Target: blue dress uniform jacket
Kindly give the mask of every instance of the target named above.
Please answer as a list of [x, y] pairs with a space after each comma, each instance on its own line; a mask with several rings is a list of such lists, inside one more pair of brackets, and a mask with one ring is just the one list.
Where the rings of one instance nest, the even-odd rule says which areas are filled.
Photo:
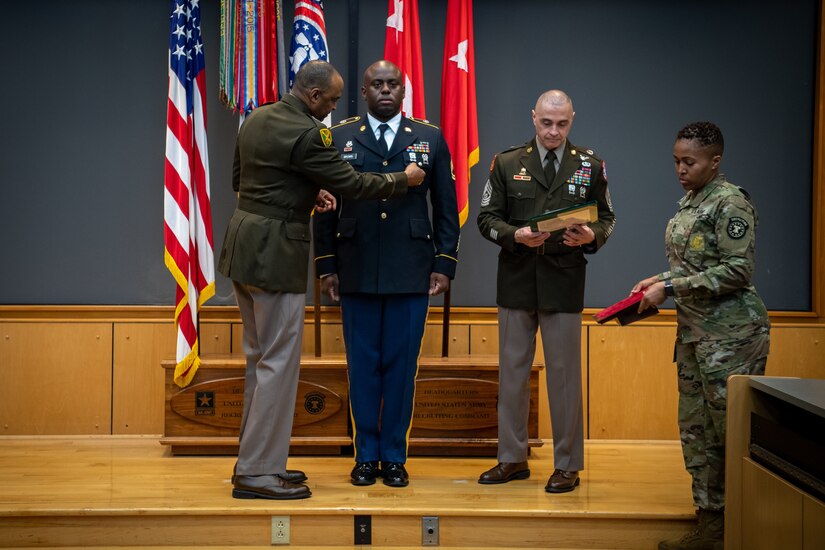
[[[603, 162], [590, 150], [566, 143], [557, 174], [552, 182], [546, 181], [539, 152], [534, 139], [524, 145], [502, 152], [494, 158], [489, 178], [482, 195], [481, 210], [477, 220], [480, 231], [484, 237], [500, 246], [497, 277], [497, 304], [508, 308], [569, 313], [581, 313], [583, 306], [586, 265], [585, 253], [593, 253], [603, 245], [613, 230], [615, 218], [609, 196]], [[514, 236], [517, 229], [526, 226], [529, 219], [545, 212], [593, 200], [597, 201], [599, 221], [589, 224], [595, 235], [595, 241], [584, 247], [569, 247], [563, 244], [563, 231], [554, 232], [541, 247], [531, 248], [516, 242]]]
[[[455, 185], [452, 175], [450, 154], [440, 129], [422, 121], [403, 117], [385, 160], [366, 117], [355, 117], [346, 120], [332, 129], [334, 141], [344, 159], [358, 171], [391, 172], [402, 171], [410, 161], [420, 162], [427, 173], [422, 185], [409, 189], [406, 195], [385, 200], [339, 200], [338, 211], [314, 216], [314, 236], [316, 273], [320, 275], [338, 273], [341, 293], [395, 294], [428, 292], [431, 272], [442, 273], [452, 279], [455, 274], [459, 234]], [[428, 194], [432, 208], [432, 225], [428, 210]]]

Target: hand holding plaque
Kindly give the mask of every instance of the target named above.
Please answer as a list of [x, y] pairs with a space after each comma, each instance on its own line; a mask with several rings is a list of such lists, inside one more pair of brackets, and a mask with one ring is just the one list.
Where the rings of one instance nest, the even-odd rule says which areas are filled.
[[628, 297], [600, 311], [593, 316], [599, 325], [615, 318], [619, 324], [623, 326], [648, 317], [657, 314], [659, 311], [657, 307], [652, 305], [640, 313], [638, 311], [639, 303], [642, 299], [647, 289], [645, 288], [640, 291], [633, 293]]
[[535, 232], [551, 232], [568, 228], [572, 226], [590, 223], [598, 221], [598, 212], [596, 200], [587, 202], [547, 212], [532, 218], [528, 221], [530, 228]]

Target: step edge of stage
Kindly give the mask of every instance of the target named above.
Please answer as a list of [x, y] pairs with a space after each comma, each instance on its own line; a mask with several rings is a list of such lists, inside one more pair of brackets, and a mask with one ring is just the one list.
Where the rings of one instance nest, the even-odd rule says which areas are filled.
[[[298, 501], [285, 501], [281, 507], [237, 508], [182, 509], [178, 508], [114, 508], [110, 509], [70, 508], [29, 510], [19, 509], [0, 509], [0, 518], [47, 517], [104, 517], [143, 516], [150, 517], [173, 516], [257, 516], [278, 515], [287, 510], [291, 516], [314, 516], [325, 515], [334, 516], [371, 515], [387, 517], [416, 517], [434, 515], [441, 517], [494, 517], [547, 519], [552, 518], [606, 520], [686, 520], [695, 519], [695, 511], [691, 509], [682, 513], [624, 512], [534, 510], [530, 511], [518, 510], [461, 508], [435, 510], [431, 507], [400, 510], [372, 507], [339, 507], [293, 508]], [[278, 501], [257, 501], [271, 504]]]

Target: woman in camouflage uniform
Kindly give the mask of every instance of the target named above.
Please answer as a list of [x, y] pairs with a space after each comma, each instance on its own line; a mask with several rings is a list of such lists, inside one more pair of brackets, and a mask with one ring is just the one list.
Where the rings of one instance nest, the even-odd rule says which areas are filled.
[[663, 303], [667, 296], [674, 296], [677, 315], [677, 336], [675, 351], [678, 375], [679, 401], [678, 415], [682, 448], [686, 467], [691, 476], [694, 502], [698, 509], [698, 527], [680, 539], [660, 542], [659, 550], [723, 548], [724, 517], [725, 435], [727, 378], [732, 374], [764, 375], [769, 346], [769, 323], [766, 309], [751, 282], [754, 265], [754, 250], [757, 215], [748, 193], [727, 181], [719, 171], [724, 145], [721, 131], [712, 123], [700, 122], [687, 125], [678, 133], [674, 147], [674, 162], [679, 181], [687, 193], [679, 202], [679, 208], [666, 229], [666, 253], [671, 269], [635, 284], [632, 293], [648, 288], [638, 310]]

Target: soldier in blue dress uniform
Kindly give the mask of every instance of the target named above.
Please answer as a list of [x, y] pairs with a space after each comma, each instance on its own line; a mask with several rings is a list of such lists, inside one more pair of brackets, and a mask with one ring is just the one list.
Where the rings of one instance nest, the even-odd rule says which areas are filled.
[[399, 67], [382, 59], [365, 70], [362, 95], [368, 106], [367, 116], [348, 118], [332, 129], [333, 139], [343, 159], [360, 172], [395, 172], [414, 162], [422, 166], [427, 174], [423, 184], [400, 199], [372, 200], [338, 199], [337, 210], [313, 217], [316, 272], [321, 278], [322, 292], [341, 302], [343, 329], [347, 357], [356, 465], [350, 474], [353, 485], [372, 485], [380, 475], [388, 486], [404, 487], [410, 482], [405, 466], [419, 357], [430, 297], [446, 291], [455, 273], [459, 235], [456, 194], [449, 150], [440, 129], [424, 121], [402, 116], [401, 107], [405, 90]]

